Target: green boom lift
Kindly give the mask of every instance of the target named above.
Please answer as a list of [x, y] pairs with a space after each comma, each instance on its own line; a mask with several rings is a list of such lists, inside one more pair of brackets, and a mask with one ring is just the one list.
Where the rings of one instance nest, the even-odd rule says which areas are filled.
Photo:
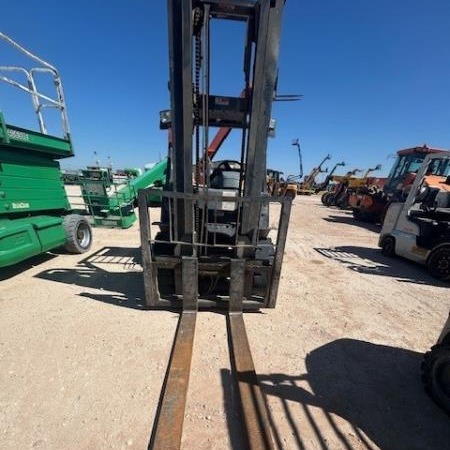
[[[5, 267], [64, 245], [69, 252], [82, 253], [90, 248], [92, 241], [92, 232], [87, 218], [72, 211], [65, 191], [58, 159], [74, 156], [61, 81], [56, 68], [31, 53], [1, 32], [0, 39], [39, 63], [39, 67], [29, 70], [15, 66], [0, 66], [0, 81], [16, 87], [30, 94], [41, 132], [32, 131], [7, 124], [0, 112], [0, 267]], [[56, 108], [61, 112], [63, 131], [63, 138], [48, 134], [42, 111], [47, 107]], [[56, 100], [37, 91], [35, 79], [36, 74], [52, 76], [56, 91]], [[19, 82], [14, 77], [25, 76], [26, 84]]]
[[[101, 168], [91, 167], [82, 171], [82, 176], [80, 181], [83, 200], [94, 220], [95, 226], [129, 228], [137, 219], [134, 209], [137, 205], [138, 190], [148, 188], [162, 188], [166, 182], [168, 159], [165, 158], [137, 177], [131, 178], [123, 183], [117, 183], [113, 182], [110, 172], [107, 168]], [[157, 195], [151, 195], [148, 200], [149, 204], [157, 206], [161, 205], [161, 197]]]

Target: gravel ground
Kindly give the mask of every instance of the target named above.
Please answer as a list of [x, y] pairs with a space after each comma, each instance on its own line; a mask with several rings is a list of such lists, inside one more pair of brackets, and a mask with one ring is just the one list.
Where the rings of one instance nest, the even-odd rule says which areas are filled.
[[[435, 342], [450, 309], [449, 285], [432, 280], [423, 268], [402, 260], [385, 258], [377, 248], [377, 228], [356, 223], [347, 212], [324, 208], [317, 197], [298, 197], [294, 202], [277, 309], [244, 316], [256, 368], [268, 402], [276, 449], [339, 449], [426, 450], [450, 448], [450, 420], [424, 393], [419, 379], [422, 354]], [[143, 289], [139, 261], [139, 236], [137, 223], [128, 230], [95, 229], [95, 245], [86, 255], [47, 254], [0, 272], [0, 449], [146, 449], [178, 319], [177, 313], [142, 310]], [[198, 317], [182, 449], [244, 449], [239, 437], [239, 418], [230, 373], [225, 316], [203, 312]]]

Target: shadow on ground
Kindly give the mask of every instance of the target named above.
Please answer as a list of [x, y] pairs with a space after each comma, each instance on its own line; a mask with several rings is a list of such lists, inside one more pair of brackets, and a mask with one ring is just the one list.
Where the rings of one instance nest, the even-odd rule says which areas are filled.
[[28, 259], [22, 262], [0, 269], [0, 281], [6, 280], [14, 277], [34, 267], [52, 259], [58, 256], [57, 254], [48, 252]]
[[381, 229], [380, 225], [372, 223], [359, 221], [354, 218], [350, 212], [350, 214], [340, 215], [331, 215], [322, 219], [326, 221], [332, 223], [340, 223], [349, 225], [366, 229], [375, 233], [379, 233]]
[[[282, 405], [298, 449], [311, 448], [307, 443], [299, 425], [299, 418], [309, 425], [315, 435], [318, 445], [313, 447], [325, 450], [339, 448], [354, 450], [362, 448], [374, 449], [373, 443], [383, 450], [441, 450], [449, 447], [450, 437], [450, 418], [433, 403], [423, 390], [420, 379], [420, 368], [422, 353], [350, 339], [340, 339], [318, 348], [306, 356], [307, 373], [299, 376], [281, 374], [259, 375], [259, 380], [266, 395], [278, 398]], [[281, 419], [271, 417], [272, 429], [277, 450], [283, 449], [283, 436], [277, 424]], [[321, 408], [327, 427], [327, 438], [316, 419], [311, 407]], [[335, 418], [336, 414], [350, 424], [344, 431]], [[330, 443], [330, 429], [334, 433], [339, 446]], [[359, 441], [355, 448], [355, 440]]]
[[400, 282], [430, 285], [441, 287], [450, 287], [449, 283], [440, 281], [430, 276], [425, 267], [415, 263], [399, 257], [388, 257], [383, 255], [380, 249], [376, 248], [352, 246], [338, 246], [330, 248], [313, 248], [321, 255], [339, 262], [343, 264], [350, 269], [362, 274], [378, 275], [387, 276], [395, 278]]
[[108, 292], [103, 293], [81, 292], [80, 296], [115, 305], [137, 309], [144, 309], [143, 303], [144, 295], [142, 272], [140, 268], [140, 249], [124, 247], [104, 247], [79, 262], [76, 268], [62, 268], [46, 270], [36, 275], [37, 278], [90, 288]]

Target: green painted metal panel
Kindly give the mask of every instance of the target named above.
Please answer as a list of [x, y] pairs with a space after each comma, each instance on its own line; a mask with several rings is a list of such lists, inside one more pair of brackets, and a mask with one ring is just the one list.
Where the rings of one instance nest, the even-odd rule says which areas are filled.
[[31, 224], [19, 224], [14, 228], [2, 229], [1, 224], [0, 225], [0, 267], [5, 267], [14, 264], [23, 260], [41, 253], [41, 246], [38, 237]]
[[0, 145], [0, 216], [26, 212], [28, 213], [53, 210], [58, 211], [64, 211], [70, 208], [64, 187], [58, 162], [51, 159], [47, 156], [41, 156], [30, 154], [21, 154], [13, 152]]
[[66, 240], [66, 234], [63, 226], [61, 220], [58, 222], [40, 229], [36, 229], [39, 240], [41, 244], [42, 252], [48, 251], [61, 246], [65, 244]]
[[62, 215], [71, 209], [65, 191], [59, 164], [56, 160], [74, 155], [70, 139], [63, 139], [24, 129], [6, 124], [0, 112], [0, 267], [5, 267], [60, 246], [67, 242], [62, 220]]
[[141, 175], [135, 178], [130, 180], [130, 186], [133, 187], [136, 192], [140, 189], [146, 188], [150, 186], [159, 180], [163, 186], [166, 181], [166, 176], [168, 163], [168, 159], [164, 159], [156, 164], [152, 168], [145, 172]]
[[0, 267], [6, 267], [41, 253], [58, 247], [65, 244], [66, 238], [61, 217], [47, 216], [36, 216], [19, 219], [0, 219]]
[[112, 228], [119, 228], [126, 229], [132, 226], [137, 218], [133, 211], [132, 215], [122, 216], [108, 215], [105, 217], [94, 216], [94, 225], [96, 226]]
[[[153, 167], [139, 176], [130, 180], [128, 184], [118, 190], [118, 193], [122, 195], [122, 198], [134, 199], [137, 198], [139, 189], [143, 189], [154, 186], [157, 181], [162, 187], [166, 183], [168, 160], [164, 159]], [[152, 196], [148, 199], [150, 203], [161, 203], [161, 197], [156, 196]]]
[[51, 155], [56, 158], [63, 158], [73, 156], [73, 149], [70, 140], [64, 139], [30, 130], [6, 124], [4, 126], [0, 126], [0, 143], [13, 149], [31, 151]]

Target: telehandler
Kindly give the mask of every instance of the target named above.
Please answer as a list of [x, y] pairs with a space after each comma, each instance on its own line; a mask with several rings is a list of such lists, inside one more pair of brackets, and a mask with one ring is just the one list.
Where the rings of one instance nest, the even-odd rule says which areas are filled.
[[311, 195], [316, 193], [317, 187], [316, 183], [316, 179], [319, 174], [328, 172], [328, 169], [322, 169], [323, 164], [327, 161], [331, 159], [331, 154], [327, 154], [317, 167], [314, 167], [309, 174], [305, 177], [304, 181], [300, 182], [298, 186], [297, 193], [299, 195]]
[[363, 171], [356, 168], [341, 176], [332, 176], [329, 181], [329, 183], [334, 183], [333, 189], [322, 194], [321, 199], [322, 203], [326, 206], [336, 206], [341, 198], [345, 195], [347, 188], [352, 181], [358, 179], [355, 177], [356, 173]]

